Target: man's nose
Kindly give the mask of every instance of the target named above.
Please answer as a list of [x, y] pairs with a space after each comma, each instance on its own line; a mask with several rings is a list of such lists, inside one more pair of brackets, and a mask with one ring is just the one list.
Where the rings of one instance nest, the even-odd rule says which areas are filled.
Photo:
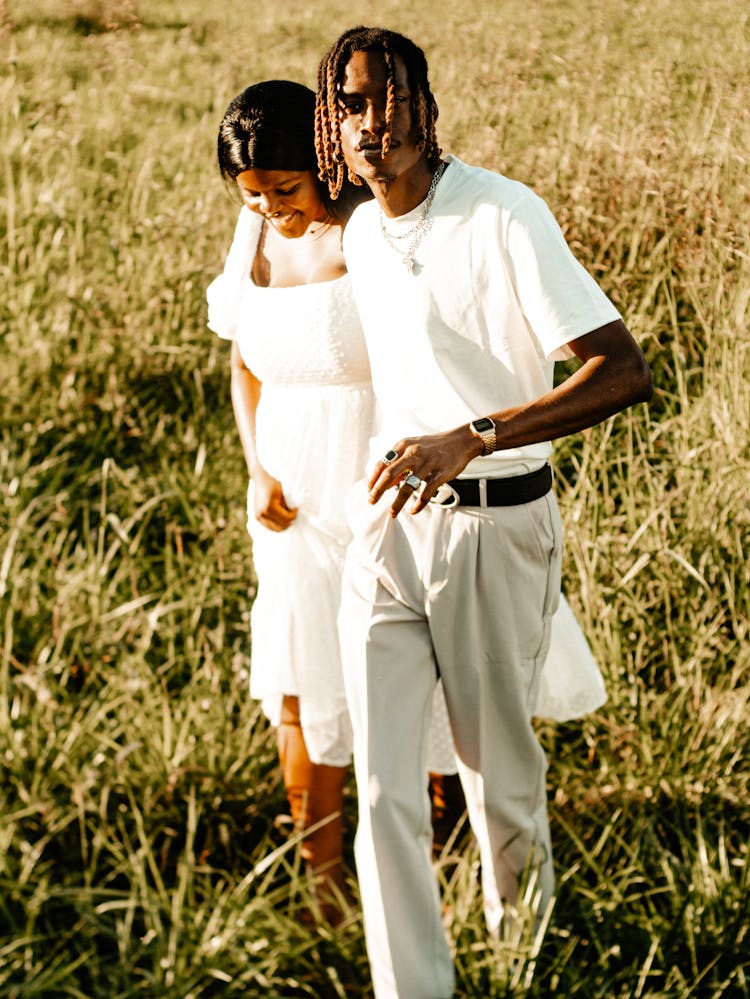
[[363, 116], [362, 127], [364, 131], [368, 131], [376, 135], [381, 134], [385, 126], [385, 106], [378, 102], [371, 102], [366, 105]]

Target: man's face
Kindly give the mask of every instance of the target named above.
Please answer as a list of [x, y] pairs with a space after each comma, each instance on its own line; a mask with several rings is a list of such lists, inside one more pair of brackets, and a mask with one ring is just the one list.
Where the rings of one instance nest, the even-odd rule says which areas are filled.
[[343, 154], [348, 167], [365, 181], [392, 181], [406, 173], [422, 159], [423, 154], [416, 145], [411, 112], [411, 96], [406, 68], [401, 57], [395, 56], [395, 107], [391, 127], [390, 147], [387, 155], [383, 158], [381, 145], [385, 127], [385, 114], [387, 95], [387, 69], [382, 53], [375, 51], [355, 51], [347, 64], [339, 96], [339, 114]]

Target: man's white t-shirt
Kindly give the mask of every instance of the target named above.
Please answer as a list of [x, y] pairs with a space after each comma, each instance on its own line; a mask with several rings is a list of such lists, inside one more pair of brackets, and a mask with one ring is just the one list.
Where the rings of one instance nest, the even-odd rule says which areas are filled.
[[[430, 211], [432, 224], [417, 247], [413, 274], [382, 235], [377, 201], [359, 205], [344, 232], [344, 251], [367, 343], [380, 420], [370, 448], [371, 465], [400, 439], [448, 430], [493, 412], [532, 401], [552, 389], [554, 360], [573, 356], [565, 344], [620, 317], [618, 311], [570, 251], [558, 225], [545, 203], [525, 185], [449, 156]], [[551, 442], [542, 442], [474, 459], [462, 474], [467, 477], [515, 475], [539, 467], [551, 453]], [[408, 232], [422, 213], [423, 204], [398, 219], [383, 219], [389, 233]], [[411, 239], [396, 241], [406, 252]]]

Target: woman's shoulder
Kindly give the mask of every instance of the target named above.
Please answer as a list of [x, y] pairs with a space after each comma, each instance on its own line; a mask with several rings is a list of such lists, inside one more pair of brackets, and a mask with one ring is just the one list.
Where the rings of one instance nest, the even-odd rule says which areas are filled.
[[263, 218], [243, 205], [240, 210], [235, 231], [235, 238], [241, 239], [249, 250], [255, 252], [263, 227]]
[[208, 312], [208, 327], [224, 339], [234, 339], [236, 334], [237, 311], [244, 282], [249, 276], [263, 224], [263, 219], [243, 206], [240, 210], [229, 251], [226, 258], [223, 270], [210, 284], [207, 290]]

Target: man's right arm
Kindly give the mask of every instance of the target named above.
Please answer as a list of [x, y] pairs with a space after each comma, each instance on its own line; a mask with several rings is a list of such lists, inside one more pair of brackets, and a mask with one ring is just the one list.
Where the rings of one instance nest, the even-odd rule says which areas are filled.
[[[615, 320], [570, 342], [570, 349], [584, 363], [570, 378], [539, 398], [523, 405], [487, 414], [495, 423], [496, 437], [495, 450], [504, 450], [562, 437], [583, 430], [636, 403], [649, 401], [653, 393], [651, 374], [643, 354], [622, 320]], [[369, 483], [371, 503], [377, 502], [386, 490], [393, 487], [409, 470], [426, 483], [410, 512], [417, 513], [424, 508], [442, 484], [458, 476], [469, 462], [483, 451], [481, 442], [470, 430], [467, 424], [442, 433], [394, 442], [393, 447], [399, 457], [391, 463], [378, 462]], [[412, 491], [400, 490], [390, 511], [396, 516], [410, 497]]]
[[569, 378], [541, 397], [521, 406], [491, 414], [496, 424], [498, 450], [564, 437], [592, 426], [636, 403], [649, 401], [653, 393], [651, 373], [644, 355], [622, 320], [614, 320], [570, 342], [568, 346], [583, 363]]

